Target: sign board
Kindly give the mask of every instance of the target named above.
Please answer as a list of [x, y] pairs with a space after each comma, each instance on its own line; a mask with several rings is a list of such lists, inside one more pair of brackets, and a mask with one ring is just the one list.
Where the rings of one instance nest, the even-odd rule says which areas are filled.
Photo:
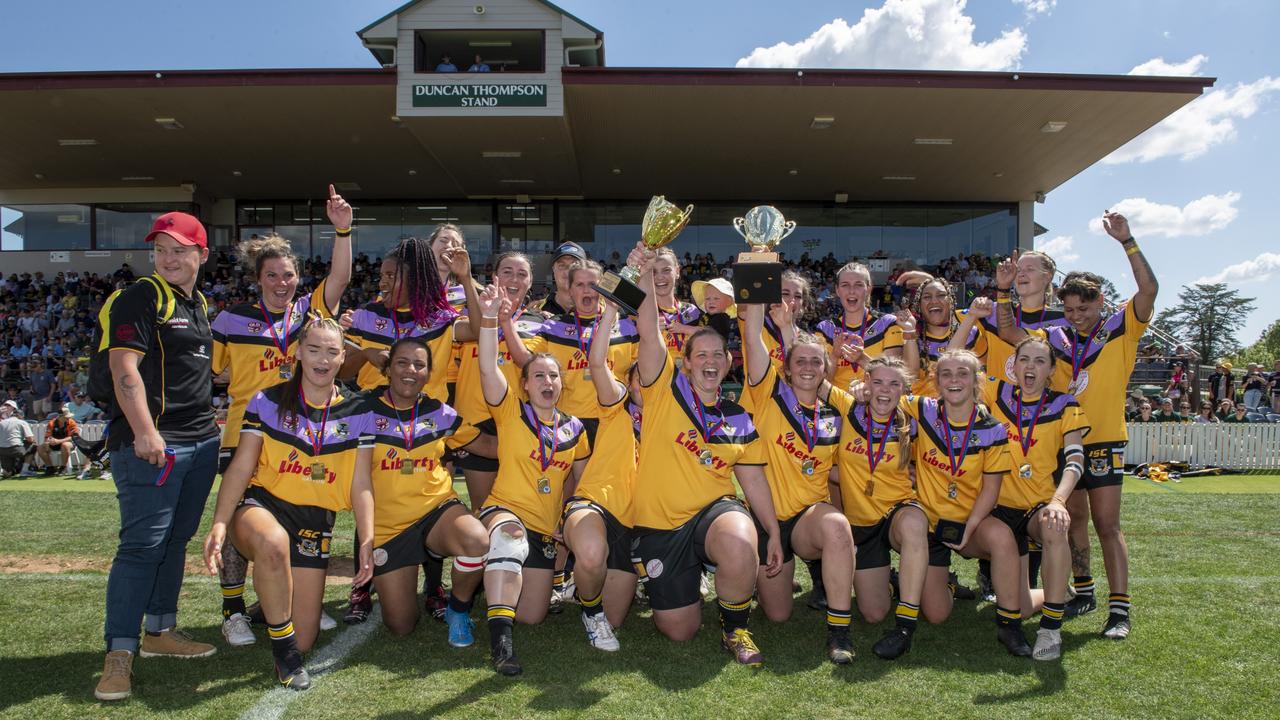
[[547, 107], [547, 86], [543, 84], [517, 83], [450, 83], [446, 84], [413, 84], [412, 103], [414, 107]]
[[66, 251], [51, 251], [49, 254], [49, 263], [68, 263], [71, 261], [70, 252]]

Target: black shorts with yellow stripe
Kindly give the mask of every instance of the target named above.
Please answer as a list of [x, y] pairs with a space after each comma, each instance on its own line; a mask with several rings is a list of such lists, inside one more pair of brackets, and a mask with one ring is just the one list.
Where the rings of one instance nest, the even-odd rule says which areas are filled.
[[606, 570], [616, 570], [635, 574], [636, 570], [631, 560], [632, 530], [624, 525], [608, 510], [594, 501], [575, 495], [569, 499], [562, 514], [561, 523], [562, 528], [572, 514], [582, 511], [594, 512], [600, 515], [605, 525], [607, 547]]
[[[804, 510], [785, 520], [779, 520], [780, 542], [782, 549], [784, 563], [793, 561], [795, 557], [794, 550], [792, 546], [791, 538], [795, 527], [809, 509], [807, 506]], [[762, 524], [752, 511], [751, 516], [757, 532], [757, 538], [759, 563], [762, 567], [768, 563], [768, 550], [767, 545], [769, 537]]]
[[633, 530], [632, 559], [639, 578], [647, 581], [646, 588], [652, 609], [667, 610], [680, 608], [700, 602], [699, 580], [703, 569], [714, 570], [705, 548], [707, 533], [715, 519], [726, 513], [737, 512], [749, 515], [748, 511], [736, 497], [726, 496], [712, 502], [679, 527], [668, 530], [637, 528]]
[[248, 487], [238, 507], [256, 507], [264, 509], [272, 515], [289, 537], [291, 566], [297, 568], [327, 569], [333, 528], [336, 516], [334, 511], [314, 506], [300, 506], [281, 500], [260, 486]]
[[914, 508], [924, 513], [917, 501], [910, 500], [897, 503], [875, 524], [867, 526], [850, 525], [856, 550], [856, 570], [867, 570], [890, 566], [891, 536], [892, 522], [897, 514], [905, 508]]
[[424, 562], [430, 557], [440, 557], [428, 550], [426, 543], [431, 531], [445, 513], [453, 506], [465, 506], [456, 498], [451, 498], [441, 503], [399, 534], [373, 550], [374, 577], [405, 567], [416, 567]]
[[1030, 522], [1038, 511], [1044, 507], [1047, 503], [1039, 503], [1034, 507], [1028, 510], [998, 505], [993, 509], [991, 515], [1005, 524], [1009, 527], [1017, 543], [1020, 557], [1029, 554], [1030, 540], [1027, 529]]
[[554, 570], [557, 546], [553, 536], [530, 531], [514, 512], [504, 507], [494, 505], [481, 508], [477, 516], [483, 524], [487, 518], [499, 512], [508, 513], [516, 517], [516, 521], [524, 532], [528, 542], [529, 550], [528, 554], [522, 565], [525, 569]]
[[1085, 465], [1084, 472], [1074, 490], [1090, 490], [1105, 487], [1123, 485], [1123, 446], [1117, 447], [1112, 443], [1084, 444]]

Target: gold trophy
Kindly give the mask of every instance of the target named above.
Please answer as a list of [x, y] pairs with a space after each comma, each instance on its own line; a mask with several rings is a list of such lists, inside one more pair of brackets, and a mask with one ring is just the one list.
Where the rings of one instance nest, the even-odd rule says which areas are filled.
[[[778, 253], [773, 251], [781, 241], [796, 230], [796, 222], [786, 220], [782, 213], [772, 206], [761, 205], [753, 208], [742, 217], [733, 218], [733, 227], [746, 241], [752, 251], [740, 253], [734, 267], [733, 282], [736, 301], [743, 303], [768, 304], [781, 302], [781, 277], [783, 266]], [[767, 247], [768, 251], [755, 251], [756, 247]]]
[[[672, 242], [687, 225], [694, 207], [691, 203], [683, 211], [662, 196], [653, 196], [643, 218], [641, 230], [643, 244], [650, 249], [655, 250]], [[646, 294], [635, 283], [639, 276], [639, 270], [629, 264], [618, 273], [606, 272], [600, 282], [592, 286], [599, 294], [618, 305], [626, 315], [635, 315]]]

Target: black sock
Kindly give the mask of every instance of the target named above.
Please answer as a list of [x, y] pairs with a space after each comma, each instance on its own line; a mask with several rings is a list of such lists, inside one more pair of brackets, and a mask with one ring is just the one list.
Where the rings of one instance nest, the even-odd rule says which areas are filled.
[[986, 559], [979, 559], [978, 568], [978, 572], [979, 576], [985, 577], [990, 585], [991, 575], [991, 568], [990, 561]]
[[1043, 553], [1038, 545], [1029, 549], [1028, 559], [1029, 585], [1032, 589], [1038, 587], [1038, 582], [1042, 561]]
[[822, 573], [822, 563], [820, 559], [819, 560], [805, 561], [811, 577], [813, 590], [817, 595], [825, 595]]
[[429, 555], [426, 561], [423, 562], [422, 566], [424, 573], [424, 592], [434, 592], [436, 588], [442, 587], [443, 559]]
[[752, 599], [750, 597], [739, 603], [730, 603], [721, 598], [717, 600], [719, 608], [722, 630], [726, 635], [737, 629], [746, 629], [748, 625]]
[[291, 619], [286, 618], [281, 624], [268, 624], [268, 633], [270, 640], [273, 657], [278, 661], [283, 662], [290, 653], [297, 650], [295, 633]]
[[222, 611], [225, 620], [235, 614], [247, 615], [243, 594], [246, 584], [242, 581], [234, 584], [221, 584], [222, 600], [223, 600]]
[[1021, 612], [1017, 609], [1010, 610], [1003, 607], [997, 606], [996, 619], [998, 626], [1006, 626], [1019, 627], [1021, 623]]
[[448, 597], [448, 607], [455, 612], [465, 614], [469, 614], [473, 606], [474, 600], [474, 596], [464, 601], [460, 599], [451, 591]]
[[828, 607], [826, 618], [827, 628], [829, 632], [847, 632], [851, 622], [852, 614], [852, 610], [835, 610]]
[[895, 620], [896, 626], [906, 629], [909, 632], [914, 632], [918, 622], [920, 607], [918, 604], [913, 604], [903, 601], [899, 601], [896, 608], [895, 615]]
[[501, 639], [505, 636], [509, 636], [512, 632], [515, 613], [515, 607], [504, 605], [490, 605], [487, 611], [487, 622], [490, 638], [491, 650], [496, 650], [499, 646]]
[[602, 593], [600, 593], [591, 598], [584, 597], [581, 593], [577, 593], [577, 598], [582, 610], [583, 614], [592, 617], [596, 616], [603, 612]]
[[1091, 575], [1073, 576], [1073, 588], [1077, 597], [1082, 597], [1088, 599], [1092, 599], [1095, 592], [1095, 586], [1094, 581]]
[[1045, 601], [1042, 610], [1042, 617], [1040, 623], [1040, 629], [1057, 630], [1061, 628], [1063, 618], [1065, 610], [1065, 603], [1053, 603]]
[[1109, 597], [1109, 612], [1112, 617], [1128, 618], [1130, 610], [1130, 595], [1122, 593], [1111, 593]]

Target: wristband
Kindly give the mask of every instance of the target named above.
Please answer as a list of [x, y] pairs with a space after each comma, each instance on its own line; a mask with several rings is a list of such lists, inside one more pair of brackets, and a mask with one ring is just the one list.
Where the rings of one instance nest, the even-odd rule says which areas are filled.
[[1009, 294], [1013, 288], [1006, 288], [996, 287], [997, 294]]
[[335, 235], [338, 237], [347, 237], [352, 234], [352, 230], [351, 226], [346, 228], [335, 228]]
[[904, 340], [913, 340], [917, 338], [917, 334], [913, 333], [909, 334], [904, 332], [902, 336]]
[[480, 326], [481, 329], [498, 329], [499, 325], [498, 317], [488, 317], [482, 316]]
[[998, 295], [996, 300], [997, 304], [1011, 304], [1011, 298], [1007, 295], [1002, 296]]
[[1136, 243], [1126, 248], [1126, 255], [1131, 256], [1140, 252], [1141, 252], [1140, 248]]

